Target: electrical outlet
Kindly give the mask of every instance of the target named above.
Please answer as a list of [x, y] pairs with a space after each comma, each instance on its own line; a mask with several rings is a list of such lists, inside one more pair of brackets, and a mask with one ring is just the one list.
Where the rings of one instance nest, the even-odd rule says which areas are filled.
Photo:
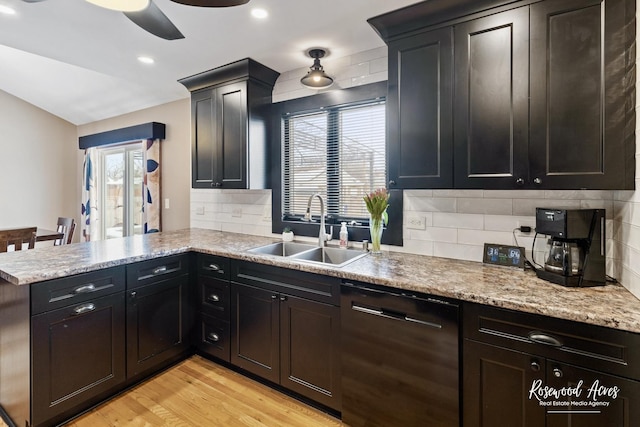
[[242, 216], [242, 208], [240, 207], [236, 207], [232, 209], [232, 217], [241, 218]]
[[426, 226], [425, 216], [420, 216], [412, 215], [414, 216], [409, 216], [407, 219], [407, 228], [414, 229], [424, 230]]
[[265, 206], [263, 212], [263, 221], [268, 222], [270, 222], [272, 218], [271, 211], [271, 206]]
[[169, 198], [165, 198], [164, 201], [164, 208], [168, 210], [169, 208], [170, 210], [170, 200]]
[[197, 206], [195, 210], [195, 214], [198, 215], [203, 215], [205, 214], [205, 210], [204, 206]]

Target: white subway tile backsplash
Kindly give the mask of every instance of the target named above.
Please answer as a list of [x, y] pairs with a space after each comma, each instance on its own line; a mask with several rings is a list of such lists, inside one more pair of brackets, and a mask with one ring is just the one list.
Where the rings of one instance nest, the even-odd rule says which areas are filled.
[[428, 212], [437, 212], [456, 213], [456, 206], [457, 199], [453, 198], [436, 198], [422, 197], [413, 198], [410, 202], [411, 208], [409, 208], [413, 211]]
[[529, 226], [533, 228], [535, 227], [535, 217], [503, 215], [484, 215], [484, 229], [491, 231], [511, 231], [521, 226]]
[[484, 198], [500, 198], [523, 199], [545, 199], [545, 190], [484, 190]]
[[580, 208], [580, 200], [562, 200], [546, 198], [542, 200], [538, 199], [514, 199], [513, 208], [513, 214], [519, 216], [535, 216], [536, 207], [553, 208], [573, 208], [577, 209]]
[[440, 257], [449, 258], [480, 262], [483, 258], [483, 254], [484, 246], [479, 246], [434, 242], [433, 255]]
[[364, 62], [373, 62], [377, 60], [384, 60], [385, 64], [387, 61], [387, 45], [380, 47], [361, 52], [355, 54], [350, 57], [350, 64], [356, 64]]
[[442, 213], [438, 212], [433, 214], [433, 225], [437, 227], [442, 227], [463, 229], [482, 230], [484, 227], [484, 219], [483, 215], [449, 213]]
[[377, 74], [375, 73], [385, 72], [385, 74], [388, 70], [388, 62], [386, 57], [375, 59], [374, 59], [370, 61], [369, 69], [371, 74]]
[[444, 242], [454, 243], [458, 243], [458, 230], [453, 228], [428, 227], [424, 230], [417, 230], [409, 229], [407, 236], [409, 240], [420, 240]]
[[483, 190], [458, 190], [449, 189], [445, 190], [433, 190], [433, 198], [459, 198], [463, 197], [470, 198], [482, 198], [484, 193], [483, 194]]
[[495, 243], [507, 245], [511, 245], [513, 240], [513, 234], [510, 232], [488, 231], [480, 230], [468, 230], [460, 229], [458, 232], [458, 244], [485, 246], [484, 243]]
[[460, 213], [478, 214], [501, 215], [511, 215], [513, 211], [513, 203], [512, 199], [463, 198], [457, 198], [457, 212]]

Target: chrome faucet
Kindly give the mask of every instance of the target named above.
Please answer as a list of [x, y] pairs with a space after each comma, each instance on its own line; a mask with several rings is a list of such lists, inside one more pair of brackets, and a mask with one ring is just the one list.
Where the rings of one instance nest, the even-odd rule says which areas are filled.
[[320, 193], [316, 193], [309, 197], [306, 213], [304, 217], [304, 221], [310, 221], [311, 217], [310, 210], [312, 201], [314, 197], [318, 198], [320, 202], [320, 225], [318, 245], [320, 247], [324, 247], [326, 241], [332, 240], [332, 231], [333, 227], [331, 225], [331, 233], [327, 234], [325, 227], [325, 208], [324, 201]]

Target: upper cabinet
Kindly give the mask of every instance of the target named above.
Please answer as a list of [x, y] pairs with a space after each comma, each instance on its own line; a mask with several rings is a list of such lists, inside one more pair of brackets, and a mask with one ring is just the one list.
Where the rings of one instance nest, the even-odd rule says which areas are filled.
[[248, 58], [234, 63], [179, 80], [191, 93], [192, 127], [191, 131], [192, 143], [192, 188], [264, 189], [268, 187], [267, 174], [267, 142], [269, 118], [268, 111], [272, 101], [272, 90], [279, 73], [257, 62]]
[[577, 189], [634, 189], [635, 164], [634, 61], [633, 55], [635, 2], [610, 0], [556, 0], [511, 2], [491, 0], [429, 0], [368, 20], [389, 46], [388, 149], [390, 186], [398, 188]]

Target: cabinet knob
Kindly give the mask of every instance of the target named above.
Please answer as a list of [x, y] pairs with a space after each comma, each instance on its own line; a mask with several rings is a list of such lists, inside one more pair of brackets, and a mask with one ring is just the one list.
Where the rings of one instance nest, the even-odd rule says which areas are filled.
[[132, 298], [135, 298], [137, 294], [137, 292], [136, 291], [132, 291], [130, 294], [131, 299]]
[[561, 369], [559, 367], [555, 367], [553, 370], [553, 373], [554, 377], [559, 378], [563, 377], [563, 373]]
[[274, 300], [278, 299], [278, 296], [276, 295], [271, 295], [271, 299]]
[[283, 302], [287, 300], [287, 297], [285, 296], [281, 296], [280, 298], [280, 302], [281, 301]]
[[534, 178], [533, 183], [534, 181], [534, 184], [538, 185], [542, 184], [542, 180], [538, 177], [535, 177], [537, 178]]
[[219, 341], [219, 337], [218, 335], [214, 333], [210, 333], [209, 335], [208, 333], [208, 340], [213, 342], [217, 342]]
[[516, 185], [519, 186], [523, 186], [525, 182], [523, 178], [517, 178], [516, 181]]
[[208, 301], [213, 302], [219, 302], [220, 300], [219, 296], [216, 294], [212, 294], [208, 296]]
[[390, 186], [394, 186], [396, 185], [396, 181], [392, 180], [391, 179], [388, 183], [389, 186], [392, 187]]
[[530, 366], [532, 371], [537, 372], [539, 372], [541, 368], [541, 366], [537, 360], [533, 360]]

